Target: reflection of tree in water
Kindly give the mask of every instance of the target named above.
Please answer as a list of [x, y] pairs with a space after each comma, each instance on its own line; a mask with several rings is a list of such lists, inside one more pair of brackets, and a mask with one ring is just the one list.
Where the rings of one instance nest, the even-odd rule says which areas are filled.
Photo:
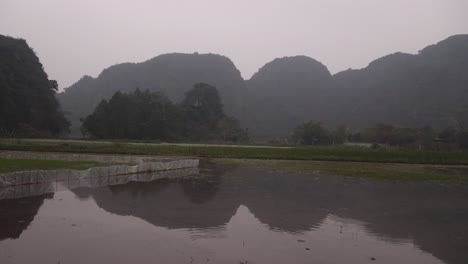
[[91, 194], [100, 207], [112, 213], [138, 217], [156, 226], [171, 228], [196, 228], [203, 229], [221, 227], [228, 223], [241, 204], [245, 205], [263, 223], [272, 229], [286, 232], [299, 233], [319, 227], [326, 217], [331, 214], [346, 219], [354, 219], [363, 222], [367, 231], [384, 240], [394, 240], [411, 239], [416, 246], [449, 263], [465, 263], [468, 253], [465, 249], [468, 238], [468, 227], [465, 223], [468, 219], [468, 187], [457, 187], [451, 188], [434, 184], [384, 183], [375, 183], [364, 181], [350, 181], [332, 177], [323, 177], [317, 178], [312, 175], [301, 175], [277, 172], [275, 173], [242, 168], [236, 168], [226, 171], [214, 169], [203, 177], [157, 181], [148, 183], [133, 183], [125, 185], [94, 189]]
[[[312, 197], [313, 193], [318, 193], [314, 189], [315, 187], [310, 185], [310, 175], [299, 175], [289, 178], [289, 175], [275, 174], [263, 171], [253, 172], [246, 171], [242, 173], [247, 180], [243, 185], [250, 186], [255, 186], [255, 188], [247, 188], [242, 201], [261, 222], [268, 225], [271, 229], [276, 230], [293, 233], [301, 233], [318, 227], [326, 217], [328, 213], [322, 204], [322, 199], [315, 199]], [[321, 189], [327, 186], [320, 186]]]
[[184, 193], [190, 200], [192, 202], [196, 204], [201, 204], [210, 201], [214, 199], [219, 189], [219, 187], [222, 182], [222, 175], [226, 172], [226, 168], [221, 166], [216, 166], [213, 164], [208, 164], [209, 169], [203, 169], [203, 170], [199, 177], [192, 177], [184, 179], [179, 182], [182, 187]]
[[15, 199], [0, 200], [0, 241], [6, 239], [15, 239], [19, 238], [22, 233], [31, 223], [38, 212], [43, 203], [45, 199], [52, 199], [54, 195], [53, 193], [51, 194], [46, 194], [38, 196]]
[[325, 217], [331, 214], [346, 219], [354, 219], [364, 223], [364, 226], [368, 232], [383, 240], [408, 240], [412, 242], [419, 248], [449, 263], [466, 263], [468, 256], [466, 249], [468, 240], [468, 186], [444, 186], [432, 183], [406, 183], [372, 182], [355, 180], [349, 181], [340, 178], [328, 177], [321, 177], [315, 180], [313, 175], [296, 175], [276, 173], [262, 175], [264, 172], [252, 173], [245, 172], [238, 175], [246, 175], [246, 184], [258, 186], [254, 193], [244, 195], [245, 204], [258, 219], [272, 228], [292, 232], [301, 232], [319, 226]]
[[444, 186], [423, 183], [411, 184], [397, 184], [379, 183], [381, 184], [361, 188], [362, 193], [358, 194], [343, 189], [344, 199], [340, 203], [350, 210], [341, 210], [336, 214], [342, 217], [357, 219], [364, 222], [367, 230], [385, 240], [409, 240], [422, 250], [429, 252], [440, 259], [449, 263], [466, 263], [468, 256], [466, 249], [468, 242], [468, 228], [466, 224], [468, 220], [468, 193], [466, 187]]
[[92, 198], [95, 193], [101, 189], [110, 190], [112, 194], [118, 195], [120, 193], [125, 192], [125, 193], [130, 191], [132, 198], [136, 198], [139, 196], [144, 196], [150, 193], [155, 193], [159, 191], [164, 189], [172, 180], [166, 179], [159, 179], [149, 183], [143, 182], [130, 182], [126, 184], [118, 185], [113, 185], [95, 188], [81, 187], [71, 190], [76, 195], [78, 199], [82, 200], [86, 200]]
[[216, 195], [218, 188], [221, 183], [221, 177], [208, 177], [203, 179], [199, 178], [193, 178], [178, 182], [181, 186], [185, 195], [189, 198], [192, 203], [197, 204], [202, 204], [213, 200]]
[[175, 181], [175, 179], [160, 179], [150, 182], [131, 182], [127, 184], [119, 185], [114, 185], [106, 187], [115, 195], [119, 195], [121, 193], [129, 193], [133, 198], [150, 196], [160, 192]]
[[93, 189], [91, 188], [84, 187], [74, 188], [73, 192], [80, 201], [82, 201], [87, 200], [91, 198], [93, 193]]
[[133, 182], [128, 184], [92, 189], [92, 193], [93, 198], [99, 206], [107, 211], [120, 215], [130, 215], [138, 217], [154, 225], [170, 228], [201, 228], [216, 227], [224, 225], [234, 214], [238, 206], [237, 202], [231, 200], [226, 202], [229, 206], [217, 207], [210, 203], [215, 197], [222, 182], [218, 170], [214, 174], [191, 177], [176, 179], [165, 179], [148, 182]]

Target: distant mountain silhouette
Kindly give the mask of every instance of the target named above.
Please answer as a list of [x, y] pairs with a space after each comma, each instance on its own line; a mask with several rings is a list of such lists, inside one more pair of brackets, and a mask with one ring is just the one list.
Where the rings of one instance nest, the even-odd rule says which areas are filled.
[[276, 59], [262, 67], [250, 80], [244, 81], [238, 70], [228, 58], [212, 54], [170, 54], [162, 55], [142, 63], [128, 63], [116, 65], [104, 70], [97, 78], [86, 76], [59, 95], [64, 110], [71, 112], [71, 118], [75, 126], [79, 125], [78, 118], [83, 117], [90, 113], [101, 99], [110, 97], [115, 91], [129, 91], [137, 88], [163, 92], [173, 100], [179, 102], [187, 90], [198, 82], [203, 82], [216, 86], [219, 90], [227, 113], [238, 118], [254, 137], [268, 138], [287, 135], [299, 123], [310, 120], [320, 121], [330, 128], [343, 124], [355, 129], [361, 129], [379, 123], [384, 123], [403, 127], [430, 126], [437, 128], [443, 128], [454, 125], [454, 116], [461, 111], [468, 102], [468, 35], [457, 35], [423, 49], [417, 55], [398, 53], [385, 56], [370, 63], [365, 69], [342, 71], [332, 76], [324, 65], [310, 57], [300, 56]]
[[57, 96], [63, 107], [64, 111], [69, 112], [69, 116], [75, 129], [80, 125], [78, 120], [85, 117], [91, 113], [96, 105], [103, 99], [109, 99], [116, 91], [132, 91], [136, 89], [162, 92], [172, 100], [177, 103], [182, 100], [186, 92], [192, 88], [195, 83], [207, 83], [216, 87], [220, 94], [227, 114], [239, 117], [242, 102], [241, 98], [245, 84], [238, 69], [234, 65], [231, 60], [223, 56], [211, 54], [185, 54], [176, 53], [162, 55], [141, 63], [125, 63], [112, 66], [106, 69], [96, 78], [85, 76]]
[[319, 62], [311, 58], [304, 56], [277, 58], [263, 67], [247, 81], [248, 93], [246, 97], [246, 107], [249, 114], [244, 120], [243, 124], [251, 129], [257, 136], [264, 137], [269, 137], [279, 135], [287, 135], [298, 124], [311, 119], [318, 120], [322, 120], [326, 117], [325, 113], [327, 110], [327, 101], [331, 101], [330, 92], [333, 86], [333, 82], [331, 74], [325, 66]]
[[455, 125], [453, 118], [468, 102], [468, 35], [457, 35], [422, 50], [416, 55], [397, 53], [383, 57], [372, 62], [366, 68], [359, 70], [349, 70], [334, 75], [336, 100], [335, 116], [331, 117], [338, 123], [343, 123], [355, 128], [361, 128], [380, 122], [406, 127], [412, 127], [429, 125], [438, 128], [442, 128]]

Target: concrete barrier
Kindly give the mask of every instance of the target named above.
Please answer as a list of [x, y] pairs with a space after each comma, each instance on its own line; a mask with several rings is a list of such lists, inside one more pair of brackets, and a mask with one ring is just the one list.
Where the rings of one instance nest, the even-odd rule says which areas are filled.
[[138, 174], [153, 172], [177, 170], [184, 169], [197, 168], [199, 164], [199, 160], [195, 159], [186, 159], [172, 160], [166, 159], [151, 161], [148, 157], [146, 161], [134, 166], [123, 165], [104, 167], [96, 167], [81, 171], [75, 170], [50, 170], [28, 171], [24, 171], [0, 174], [0, 186], [11, 186], [37, 184], [54, 182], [78, 180], [90, 178], [111, 177], [116, 176]]
[[[0, 200], [7, 199], [14, 199], [26, 197], [42, 195], [43, 194], [75, 189], [80, 187], [93, 188], [105, 186], [125, 184], [129, 182], [150, 182], [158, 179], [171, 178], [179, 178], [197, 175], [199, 171], [197, 167], [191, 167], [189, 168], [185, 168], [169, 170], [163, 170], [146, 173], [142, 173], [118, 175], [103, 175], [91, 177], [89, 176], [80, 178], [76, 172], [76, 171], [67, 170], [57, 174], [53, 173], [56, 176], [54, 181], [48, 181], [53, 178], [54, 177], [47, 178], [47, 180], [40, 183], [12, 185], [0, 187]], [[45, 171], [37, 171], [35, 172], [31, 172], [31, 174], [40, 174]], [[75, 175], [68, 174], [73, 171]], [[71, 175], [70, 177], [66, 177], [65, 175]]]

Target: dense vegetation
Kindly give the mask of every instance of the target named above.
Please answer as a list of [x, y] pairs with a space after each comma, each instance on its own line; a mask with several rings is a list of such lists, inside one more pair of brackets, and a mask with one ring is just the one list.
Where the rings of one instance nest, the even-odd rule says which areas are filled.
[[324, 128], [319, 122], [310, 121], [301, 124], [296, 127], [293, 133], [291, 138], [292, 142], [296, 144], [309, 145], [324, 145], [333, 143], [333, 138], [332, 134]]
[[174, 104], [161, 93], [136, 90], [132, 93], [115, 93], [109, 101], [102, 100], [91, 115], [84, 119], [82, 127], [84, 133], [97, 138], [126, 139], [149, 139], [165, 141], [178, 141], [182, 140], [195, 141], [219, 141], [242, 142], [248, 140], [247, 133], [240, 128], [236, 119], [225, 115], [221, 101], [216, 88], [207, 84], [200, 83], [195, 85], [193, 89], [187, 92], [185, 97], [179, 106]]
[[373, 126], [354, 133], [346, 126], [338, 126], [335, 130], [331, 131], [326, 129], [318, 122], [309, 121], [298, 125], [294, 130], [290, 139], [292, 143], [302, 145], [321, 145], [340, 144], [348, 142], [361, 143], [373, 143], [375, 148], [380, 145], [393, 146], [422, 149], [444, 149], [448, 150], [453, 149], [468, 149], [468, 130], [464, 127], [460, 126], [447, 128], [440, 131], [437, 131], [430, 127], [410, 128], [403, 128], [385, 124], [377, 124]]
[[212, 84], [219, 88], [220, 96], [228, 114], [236, 117], [244, 128], [248, 129], [257, 138], [287, 137], [296, 125], [309, 120], [320, 120], [325, 128], [331, 129], [340, 124], [344, 124], [354, 131], [359, 131], [379, 123], [384, 123], [395, 127], [418, 128], [430, 126], [437, 130], [456, 125], [453, 121], [455, 116], [461, 111], [468, 101], [468, 80], [465, 75], [468, 70], [468, 35], [457, 35], [423, 49], [416, 55], [397, 53], [383, 57], [372, 62], [366, 68], [358, 70], [348, 70], [332, 76], [324, 65], [313, 59], [302, 56], [277, 59], [265, 65], [249, 81], [244, 81], [232, 62], [224, 57], [211, 54], [171, 54], [163, 55], [142, 63], [117, 65], [104, 70], [97, 78], [85, 77], [69, 88], [60, 97], [65, 110], [72, 112], [72, 120], [87, 116], [101, 100], [110, 98], [116, 91], [127, 91], [134, 87], [165, 93], [174, 103], [182, 102], [184, 94], [194, 83], [203, 82]]
[[72, 123], [72, 135], [79, 136], [80, 118], [84, 118], [93, 112], [94, 108], [104, 99], [108, 100], [118, 91], [125, 93], [134, 91], [135, 87], [152, 92], [160, 92], [167, 96], [172, 102], [178, 104], [184, 99], [185, 93], [191, 89], [194, 84], [202, 82], [210, 84], [218, 88], [225, 111], [228, 115], [239, 118], [242, 101], [242, 96], [245, 85], [239, 71], [227, 57], [211, 54], [174, 54], [161, 55], [141, 63], [125, 63], [112, 66], [106, 69], [96, 78], [85, 76], [57, 96], [65, 110], [70, 113], [68, 117]]
[[141, 138], [174, 139], [180, 136], [181, 129], [179, 128], [183, 123], [181, 113], [171, 101], [164, 96], [158, 93], [151, 93], [147, 91], [141, 92], [138, 88], [135, 92], [127, 94], [119, 92], [115, 93], [109, 101], [103, 100], [99, 103], [94, 112], [85, 119], [82, 126], [84, 133], [99, 138]]
[[28, 46], [25, 40], [8, 37], [0, 35], [0, 136], [21, 137], [40, 137], [55, 136], [67, 131], [69, 124], [61, 112], [55, 96], [58, 87], [57, 82], [49, 79], [33, 50]]

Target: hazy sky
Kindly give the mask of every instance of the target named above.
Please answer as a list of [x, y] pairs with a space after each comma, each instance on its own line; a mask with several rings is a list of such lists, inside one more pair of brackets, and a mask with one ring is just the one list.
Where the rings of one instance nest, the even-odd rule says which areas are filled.
[[131, 0], [0, 0], [0, 33], [25, 39], [36, 52], [50, 78], [58, 80], [61, 88], [67, 87], [84, 75], [96, 76], [105, 68], [116, 63], [129, 62], [141, 62], [161, 54], [173, 52], [193, 53], [193, 52], [221, 54], [230, 57], [242, 73], [244, 78], [248, 78], [266, 63], [277, 57], [297, 55], [306, 55], [321, 61], [333, 73], [350, 68], [362, 68], [376, 58], [398, 51], [413, 53], [426, 46], [442, 40], [451, 35], [468, 33], [468, 0]]

